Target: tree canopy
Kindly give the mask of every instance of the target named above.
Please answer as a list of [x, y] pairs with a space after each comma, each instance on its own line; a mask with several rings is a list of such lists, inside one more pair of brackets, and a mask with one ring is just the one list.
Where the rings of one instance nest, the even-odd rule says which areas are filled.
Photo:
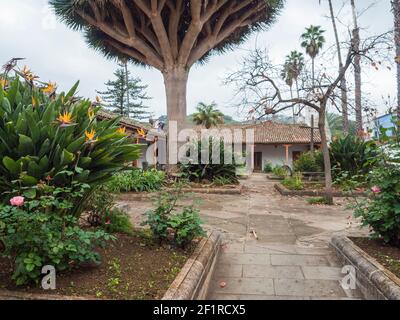
[[160, 70], [172, 65], [178, 65], [189, 67], [198, 61], [204, 62], [207, 58], [215, 52], [223, 52], [230, 49], [244, 41], [254, 31], [262, 29], [268, 26], [272, 23], [283, 4], [284, 0], [144, 0], [49, 0], [57, 15], [61, 17], [67, 25], [76, 30], [83, 30], [89, 44], [109, 57], [128, 58], [136, 64], [152, 66]]

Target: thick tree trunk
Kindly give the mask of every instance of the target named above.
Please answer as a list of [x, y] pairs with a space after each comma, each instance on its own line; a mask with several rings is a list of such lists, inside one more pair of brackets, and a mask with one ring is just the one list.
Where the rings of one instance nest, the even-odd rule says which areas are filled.
[[[349, 132], [349, 127], [348, 108], [347, 85], [346, 77], [343, 77], [340, 84], [341, 90], [342, 117], [343, 126], [343, 130], [346, 136]], [[335, 37], [338, 55], [339, 67], [339, 73], [341, 73], [343, 69], [343, 61], [341, 52], [341, 48], [339, 38], [333, 7], [332, 0], [329, 0], [329, 5], [332, 23]]]
[[331, 163], [328, 143], [326, 131], [326, 102], [325, 106], [321, 106], [319, 113], [319, 129], [321, 137], [322, 148], [324, 161], [325, 171], [325, 197], [328, 204], [333, 204], [333, 197], [332, 182]]
[[[173, 173], [178, 170], [177, 163], [179, 163], [178, 155], [178, 151], [181, 144], [179, 141], [175, 141], [177, 137], [170, 136], [170, 134], [175, 135], [171, 129], [172, 127], [176, 126], [177, 134], [187, 126], [187, 87], [189, 71], [184, 68], [173, 67], [163, 73], [166, 92], [168, 125], [169, 129], [167, 151], [167, 169], [169, 173]], [[170, 143], [176, 144], [176, 148], [172, 147]]]
[[[397, 85], [398, 89], [397, 96], [397, 118], [399, 122], [400, 120], [400, 1], [398, 0], [392, 0], [392, 5], [394, 16], [394, 26], [395, 42], [396, 52], [397, 74]], [[398, 126], [400, 130], [400, 122]]]
[[[356, 122], [357, 130], [360, 135], [363, 131], [363, 127], [362, 104], [362, 93], [361, 88], [362, 84], [361, 79], [361, 57], [357, 54], [355, 57], [354, 62], [355, 84], [355, 102]], [[351, 4], [352, 8], [354, 24], [353, 37], [353, 47], [356, 52], [358, 52], [360, 48], [360, 30], [358, 26], [357, 18], [357, 14], [355, 4], [355, 0], [351, 0]]]
[[189, 71], [183, 68], [174, 67], [163, 73], [166, 91], [168, 120], [170, 122], [175, 120], [180, 128], [186, 124], [187, 110], [187, 87]]

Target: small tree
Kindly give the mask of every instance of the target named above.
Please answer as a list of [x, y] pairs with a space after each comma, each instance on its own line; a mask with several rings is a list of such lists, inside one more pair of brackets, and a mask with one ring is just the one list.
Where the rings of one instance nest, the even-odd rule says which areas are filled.
[[144, 101], [149, 100], [150, 99], [145, 92], [147, 86], [141, 84], [141, 79], [132, 77], [125, 63], [120, 63], [118, 69], [114, 72], [115, 80], [110, 80], [105, 83], [107, 90], [103, 92], [98, 91], [108, 108], [114, 113], [127, 117], [139, 120], [148, 119], [153, 115], [148, 111], [149, 107], [144, 105]]
[[[236, 84], [237, 90], [242, 97], [242, 104], [251, 106], [253, 115], [256, 111], [261, 118], [287, 110], [299, 105], [306, 106], [318, 112], [319, 118], [318, 124], [321, 140], [324, 159], [326, 191], [326, 199], [328, 203], [333, 203], [331, 162], [329, 152], [328, 141], [326, 131], [326, 116], [329, 103], [336, 105], [336, 100], [339, 98], [336, 92], [339, 88], [339, 84], [353, 63], [356, 56], [360, 56], [367, 59], [371, 62], [376, 61], [369, 55], [380, 51], [382, 53], [388, 50], [388, 33], [376, 37], [372, 37], [366, 40], [361, 48], [355, 48], [353, 38], [349, 42], [349, 48], [343, 68], [338, 74], [331, 75], [324, 71], [318, 79], [309, 76], [309, 72], [303, 72], [302, 86], [299, 98], [288, 98], [286, 92], [282, 91], [280, 80], [281, 67], [276, 68], [269, 58], [265, 51], [257, 49], [245, 58], [240, 70], [228, 76], [226, 82]], [[315, 76], [315, 71], [311, 73]]]

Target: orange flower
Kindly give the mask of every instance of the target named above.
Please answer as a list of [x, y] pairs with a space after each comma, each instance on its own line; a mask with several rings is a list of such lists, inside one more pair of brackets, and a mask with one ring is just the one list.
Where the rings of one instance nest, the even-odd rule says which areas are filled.
[[142, 128], [138, 129], [137, 128], [137, 133], [139, 136], [144, 138], [145, 136], [146, 138], [146, 133], [144, 129]]
[[65, 125], [72, 124], [72, 114], [68, 112], [64, 112], [64, 114], [60, 114], [58, 118], [57, 119], [61, 124]]
[[46, 87], [42, 88], [42, 90], [43, 92], [51, 95], [52, 94], [56, 91], [57, 87], [56, 83], [53, 83], [49, 81], [46, 85]]
[[96, 134], [96, 132], [93, 128], [90, 132], [86, 130], [85, 133], [87, 143], [88, 142], [94, 142], [98, 140], [96, 139], [94, 139]]
[[122, 128], [117, 129], [117, 132], [121, 134], [126, 134], [126, 128], [124, 127], [120, 127]]

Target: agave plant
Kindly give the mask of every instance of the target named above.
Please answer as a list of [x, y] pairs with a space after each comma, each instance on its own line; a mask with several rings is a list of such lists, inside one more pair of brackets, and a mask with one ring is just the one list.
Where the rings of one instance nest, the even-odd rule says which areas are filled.
[[331, 145], [330, 151], [333, 167], [335, 171], [347, 172], [352, 175], [356, 175], [362, 173], [367, 173], [376, 162], [377, 150], [375, 142], [371, 141], [365, 141], [356, 136], [348, 135], [349, 136], [337, 138]]
[[95, 116], [98, 109], [94, 109], [91, 102], [87, 100], [76, 99], [74, 95], [78, 86], [79, 82], [67, 93], [47, 95], [46, 91], [21, 81], [18, 77], [9, 84], [6, 90], [0, 85], [0, 196], [3, 201], [16, 194], [33, 199], [39, 196], [43, 186], [50, 183], [54, 186], [65, 187], [76, 181], [93, 187], [109, 180], [113, 174], [124, 169], [127, 163], [139, 158], [140, 147], [130, 142], [127, 135], [119, 131], [118, 119], [107, 121], [97, 121]]

